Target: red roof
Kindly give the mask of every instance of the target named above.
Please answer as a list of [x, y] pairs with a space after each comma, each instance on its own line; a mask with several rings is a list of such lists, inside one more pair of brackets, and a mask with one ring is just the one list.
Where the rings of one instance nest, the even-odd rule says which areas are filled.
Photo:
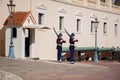
[[[28, 11], [30, 12], [14, 12], [13, 15], [13, 26], [16, 27], [21, 27], [24, 23], [27, 18], [30, 14], [32, 12]], [[9, 15], [7, 19], [4, 24], [4, 25], [8, 27], [10, 26], [10, 17]]]

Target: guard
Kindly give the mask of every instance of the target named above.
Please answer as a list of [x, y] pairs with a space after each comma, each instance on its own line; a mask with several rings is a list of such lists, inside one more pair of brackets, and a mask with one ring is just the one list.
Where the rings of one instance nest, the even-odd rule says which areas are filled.
[[62, 34], [63, 33], [59, 33], [58, 36], [57, 41], [56, 39], [57, 47], [57, 59], [58, 63], [61, 63], [61, 59], [62, 49], [62, 44], [67, 42], [64, 40], [63, 41]]
[[70, 44], [69, 48], [70, 50], [70, 63], [73, 64], [74, 64], [74, 56], [75, 44], [74, 46], [75, 42], [77, 42], [79, 41], [75, 39], [75, 34], [73, 32], [70, 36], [69, 42]]

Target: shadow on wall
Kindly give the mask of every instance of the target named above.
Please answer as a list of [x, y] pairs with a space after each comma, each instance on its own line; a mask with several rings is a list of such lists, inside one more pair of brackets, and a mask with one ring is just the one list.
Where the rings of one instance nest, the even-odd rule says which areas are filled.
[[1, 30], [0, 28], [0, 56], [5, 56], [5, 30], [4, 26]]

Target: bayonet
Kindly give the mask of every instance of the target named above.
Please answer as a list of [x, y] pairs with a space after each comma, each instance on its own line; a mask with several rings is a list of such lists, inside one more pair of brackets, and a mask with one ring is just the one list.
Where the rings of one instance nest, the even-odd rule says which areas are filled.
[[65, 31], [69, 37], [71, 37], [67, 30], [64, 28]]
[[53, 28], [53, 29], [55, 33], [57, 36], [58, 38], [58, 34], [54, 27]]

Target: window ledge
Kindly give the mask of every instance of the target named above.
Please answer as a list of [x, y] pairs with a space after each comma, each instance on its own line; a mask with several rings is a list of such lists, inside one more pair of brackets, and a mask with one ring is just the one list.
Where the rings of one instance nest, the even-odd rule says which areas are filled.
[[88, 0], [88, 3], [95, 4], [97, 3], [97, 0]]
[[103, 6], [107, 6], [105, 7], [109, 6], [108, 3], [101, 2], [100, 4]]
[[95, 35], [95, 33], [90, 33], [90, 35]]
[[108, 34], [107, 33], [103, 33], [103, 36], [108, 36]]
[[76, 32], [76, 34], [83, 34], [80, 32]]
[[111, 6], [114, 8], [119, 9], [120, 7], [120, 6], [114, 5]]
[[72, 0], [72, 2], [82, 2], [84, 0]]
[[63, 30], [58, 30], [59, 33], [65, 33], [65, 31]]

